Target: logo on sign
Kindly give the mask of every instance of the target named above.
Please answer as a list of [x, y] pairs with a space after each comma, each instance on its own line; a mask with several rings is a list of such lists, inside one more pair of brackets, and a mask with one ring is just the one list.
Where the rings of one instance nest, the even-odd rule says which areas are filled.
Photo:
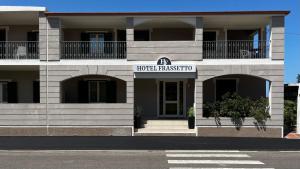
[[157, 65], [171, 65], [171, 63], [170, 59], [166, 58], [167, 57], [163, 57], [159, 59], [158, 58]]

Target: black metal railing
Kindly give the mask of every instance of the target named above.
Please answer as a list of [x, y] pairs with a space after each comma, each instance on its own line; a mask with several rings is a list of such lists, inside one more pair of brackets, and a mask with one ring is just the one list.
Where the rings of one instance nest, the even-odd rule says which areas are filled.
[[241, 40], [230, 40], [228, 41], [204, 41], [203, 44], [203, 58], [206, 59], [261, 59], [268, 58], [269, 54], [268, 55], [269, 50], [267, 41], [263, 41]]
[[103, 42], [101, 41], [93, 42], [87, 41], [89, 42], [83, 41], [63, 41], [65, 42], [61, 42], [61, 59], [125, 59], [126, 57], [126, 42], [114, 41], [107, 41]]
[[0, 44], [0, 59], [39, 59], [39, 42], [37, 41], [1, 41]]

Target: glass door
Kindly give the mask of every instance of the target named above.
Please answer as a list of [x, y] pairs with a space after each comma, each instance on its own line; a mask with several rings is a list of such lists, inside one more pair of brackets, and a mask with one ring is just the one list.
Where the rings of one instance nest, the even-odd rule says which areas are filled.
[[158, 100], [159, 107], [158, 108], [159, 114], [158, 112], [159, 117], [183, 117], [184, 115], [184, 106], [185, 98], [184, 93], [185, 95], [184, 89], [184, 85], [183, 81], [159, 81]]
[[164, 98], [165, 98], [164, 103], [165, 107], [164, 114], [166, 116], [177, 116], [178, 114], [178, 103], [179, 97], [178, 86], [178, 82], [165, 82], [164, 89], [165, 87]]
[[93, 54], [91, 55], [96, 56], [100, 54], [104, 53], [104, 33], [91, 33], [90, 36], [90, 54]]

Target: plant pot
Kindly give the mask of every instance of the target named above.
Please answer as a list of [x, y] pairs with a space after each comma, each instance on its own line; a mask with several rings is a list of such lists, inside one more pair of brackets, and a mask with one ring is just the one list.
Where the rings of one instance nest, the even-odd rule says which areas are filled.
[[195, 117], [188, 117], [188, 125], [189, 129], [194, 129], [195, 125]]
[[141, 124], [141, 117], [139, 116], [134, 116], [134, 128], [140, 128]]

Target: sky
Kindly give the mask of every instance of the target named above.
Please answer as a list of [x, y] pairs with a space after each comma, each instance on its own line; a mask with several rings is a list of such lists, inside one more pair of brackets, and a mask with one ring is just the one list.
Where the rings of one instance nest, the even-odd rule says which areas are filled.
[[227, 11], [250, 10], [288, 10], [292, 12], [286, 17], [286, 31], [285, 39], [286, 37], [285, 48], [285, 83], [291, 83], [296, 82], [296, 77], [299, 72], [300, 75], [300, 0], [0, 0], [0, 5], [32, 6], [43, 6], [52, 12], [113, 12], [117, 11], [121, 12], [140, 11]]

